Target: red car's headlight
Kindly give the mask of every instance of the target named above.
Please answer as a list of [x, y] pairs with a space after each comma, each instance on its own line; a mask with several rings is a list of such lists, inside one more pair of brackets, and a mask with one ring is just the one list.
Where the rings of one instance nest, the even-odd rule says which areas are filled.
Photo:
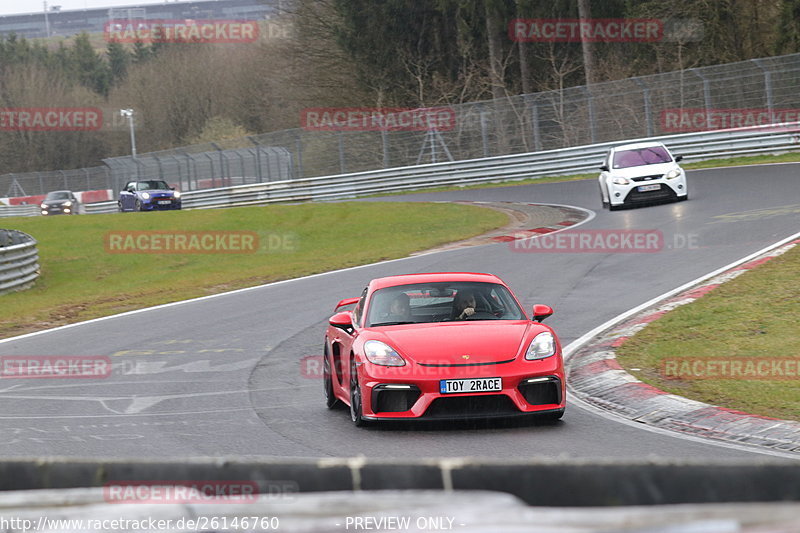
[[392, 348], [388, 345], [380, 341], [370, 340], [365, 343], [364, 346], [365, 356], [371, 363], [384, 366], [404, 366], [405, 362], [401, 356]]
[[542, 359], [555, 355], [556, 347], [554, 336], [549, 332], [545, 331], [537, 335], [531, 342], [525, 355], [525, 360], [533, 360]]

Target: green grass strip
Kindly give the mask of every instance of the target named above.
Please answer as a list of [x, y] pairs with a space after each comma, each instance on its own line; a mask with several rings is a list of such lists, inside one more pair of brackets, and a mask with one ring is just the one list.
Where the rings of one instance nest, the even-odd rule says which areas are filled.
[[[32, 289], [0, 296], [0, 337], [4, 337], [126, 311], [291, 278], [389, 259], [481, 234], [509, 223], [506, 215], [490, 209], [455, 204], [348, 202], [168, 212], [115, 214], [83, 216], [17, 217], [0, 221], [3, 227], [24, 231], [38, 239], [42, 274]], [[119, 253], [137, 235], [128, 232], [155, 232], [187, 235], [184, 249], [203, 253]], [[252, 238], [254, 252], [234, 253], [220, 249], [223, 243], [236, 244], [235, 238], [213, 243], [211, 251], [191, 244], [191, 232], [196, 236], [226, 232]], [[143, 242], [150, 247], [154, 241], [147, 236]], [[405, 272], [400, 264], [397, 273]]]
[[[753, 358], [757, 361], [795, 357], [800, 365], [800, 284], [797, 279], [800, 268], [800, 247], [796, 247], [718, 287], [694, 302], [675, 309], [649, 325], [623, 344], [616, 352], [621, 365], [642, 381], [669, 392], [715, 405], [770, 417], [800, 420], [800, 377], [784, 375], [782, 379], [759, 380], [747, 379], [665, 379], [662, 370], [663, 362], [673, 357], [715, 358], [721, 361], [733, 358]], [[769, 377], [776, 376], [770, 366]]]

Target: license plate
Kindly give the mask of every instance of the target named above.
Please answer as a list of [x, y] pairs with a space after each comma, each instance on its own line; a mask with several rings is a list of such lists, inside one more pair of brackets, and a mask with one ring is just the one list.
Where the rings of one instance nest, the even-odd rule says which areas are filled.
[[167, 205], [171, 204], [171, 201], [169, 200], [159, 200], [158, 203], [160, 205]]
[[494, 392], [502, 390], [502, 378], [496, 377], [494, 378], [482, 378], [462, 379], [440, 380], [440, 394], [462, 393], [485, 392]]
[[651, 184], [653, 185], [648, 185], [638, 186], [638, 191], [641, 192], [653, 191], [658, 190], [661, 188], [660, 184]]

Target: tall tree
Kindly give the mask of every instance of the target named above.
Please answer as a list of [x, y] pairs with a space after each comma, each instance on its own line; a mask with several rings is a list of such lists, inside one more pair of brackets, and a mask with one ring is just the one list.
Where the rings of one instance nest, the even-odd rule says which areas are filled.
[[78, 82], [85, 87], [101, 95], [107, 95], [110, 85], [110, 78], [107, 64], [103, 60], [99, 54], [95, 51], [91, 44], [88, 34], [82, 33], [76, 37], [71, 50], [73, 63], [76, 70], [74, 74]]
[[500, 1], [494, 0], [484, 0], [487, 44], [487, 48], [489, 53], [489, 75], [491, 86], [492, 97], [498, 99], [506, 96], [505, 89], [505, 70], [503, 56], [503, 37], [506, 26], [501, 23]]
[[[595, 74], [594, 65], [595, 61], [594, 46], [593, 42], [584, 38], [581, 33], [581, 45], [585, 77], [585, 84], [588, 86], [595, 82]], [[581, 21], [591, 19], [591, 13], [590, 0], [577, 0], [579, 17]]]
[[110, 84], [117, 85], [123, 81], [126, 77], [131, 58], [130, 54], [120, 42], [112, 41], [108, 44], [106, 52], [108, 60], [110, 75]]
[[780, 54], [788, 54], [800, 51], [800, 0], [781, 0], [779, 31], [777, 40], [775, 44], [775, 51]]
[[134, 43], [132, 55], [132, 62], [136, 64], [141, 64], [145, 62], [153, 56], [151, 47], [142, 42], [141, 40], [137, 39]]

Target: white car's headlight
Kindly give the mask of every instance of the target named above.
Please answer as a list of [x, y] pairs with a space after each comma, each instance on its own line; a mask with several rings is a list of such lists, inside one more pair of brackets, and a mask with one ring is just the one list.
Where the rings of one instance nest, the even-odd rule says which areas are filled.
[[673, 179], [678, 177], [682, 174], [681, 173], [679, 169], [674, 169], [670, 171], [664, 176], [668, 179]]
[[629, 180], [623, 177], [617, 177], [613, 178], [612, 182], [617, 185], [627, 185], [631, 182]]
[[542, 332], [535, 337], [531, 342], [525, 355], [525, 360], [532, 360], [543, 359], [554, 355], [556, 348], [554, 336], [549, 332]]
[[142, 198], [146, 200], [150, 199], [150, 197], [149, 193], [145, 192], [141, 194]]
[[364, 344], [365, 355], [371, 363], [384, 366], [404, 366], [405, 362], [399, 354], [392, 348], [386, 344], [380, 341], [370, 340]]
[[179, 197], [180, 199], [181, 195], [180, 191], [176, 191], [178, 190], [174, 191], [174, 198], [178, 199]]

